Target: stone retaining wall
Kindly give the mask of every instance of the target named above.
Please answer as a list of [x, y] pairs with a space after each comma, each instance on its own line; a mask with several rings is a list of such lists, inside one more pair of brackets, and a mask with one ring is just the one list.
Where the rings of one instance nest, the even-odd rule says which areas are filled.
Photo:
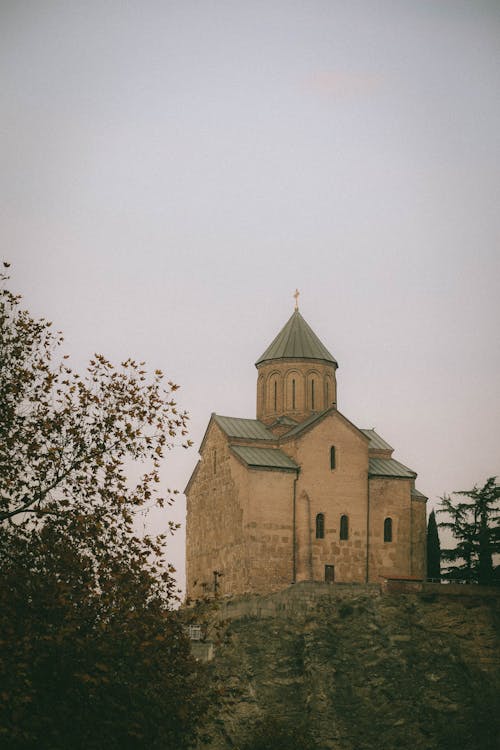
[[380, 595], [380, 586], [376, 584], [332, 584], [309, 582], [300, 582], [276, 593], [264, 596], [251, 595], [219, 600], [218, 616], [222, 620], [232, 620], [247, 616], [258, 617], [294, 616], [305, 615], [309, 609], [317, 603], [319, 599], [325, 598], [329, 599], [348, 598], [364, 593], [368, 593], [375, 597]]

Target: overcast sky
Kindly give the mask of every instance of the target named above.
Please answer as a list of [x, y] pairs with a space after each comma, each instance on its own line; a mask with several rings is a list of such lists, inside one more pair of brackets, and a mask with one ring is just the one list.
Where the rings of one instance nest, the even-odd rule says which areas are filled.
[[[211, 413], [255, 417], [255, 362], [293, 311], [293, 291], [299, 287], [301, 313], [338, 361], [338, 408], [359, 427], [373, 427], [396, 448], [394, 457], [418, 471], [417, 488], [429, 495], [431, 508], [442, 493], [471, 487], [500, 472], [500, 4], [495, 0], [311, 0], [183, 1], [0, 0], [0, 229], [4, 256], [12, 262], [13, 285], [34, 315], [48, 317], [66, 334], [65, 347], [80, 370], [95, 350], [118, 362], [130, 355], [159, 367], [182, 386], [179, 398], [190, 413], [194, 449], [170, 453], [164, 472], [166, 484], [183, 489], [196, 462], [196, 451]], [[183, 530], [171, 544], [171, 556], [183, 582]], [[148, 519], [159, 530], [165, 519], [157, 512]], [[182, 500], [174, 514], [184, 521]]]

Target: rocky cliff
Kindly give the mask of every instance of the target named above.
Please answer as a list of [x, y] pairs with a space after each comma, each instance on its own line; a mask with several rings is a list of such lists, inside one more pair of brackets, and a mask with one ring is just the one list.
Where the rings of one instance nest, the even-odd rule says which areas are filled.
[[221, 701], [207, 724], [210, 750], [281, 748], [353, 750], [387, 750], [409, 748], [432, 750], [497, 750], [500, 709], [498, 633], [499, 596], [481, 594], [477, 586], [460, 596], [445, 596], [438, 593], [382, 594], [378, 587], [311, 584], [300, 584], [268, 597], [248, 597], [221, 603], [218, 616], [222, 623], [215, 646], [215, 656], [209, 665], [221, 687]]

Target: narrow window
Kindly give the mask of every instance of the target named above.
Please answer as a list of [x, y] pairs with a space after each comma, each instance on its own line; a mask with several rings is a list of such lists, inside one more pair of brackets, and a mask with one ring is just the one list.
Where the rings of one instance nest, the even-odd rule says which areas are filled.
[[296, 406], [296, 383], [295, 379], [292, 379], [292, 409], [295, 410]]
[[313, 379], [311, 382], [311, 409], [314, 410], [315, 406], [315, 383]]
[[392, 519], [387, 517], [384, 521], [384, 542], [392, 542]]
[[274, 384], [274, 411], [277, 411], [277, 382], [275, 379]]
[[217, 453], [215, 448], [213, 451], [213, 473], [216, 474], [217, 462]]
[[342, 515], [340, 519], [340, 539], [343, 540], [347, 540], [348, 538], [348, 516], [346, 515]]
[[330, 451], [330, 467], [332, 471], [336, 468], [336, 461], [335, 446], [331, 446]]
[[324, 537], [324, 515], [323, 513], [319, 513], [316, 517], [316, 538], [319, 539], [323, 539]]
[[329, 404], [329, 384], [327, 380], [326, 382], [325, 394], [326, 396], [326, 408], [328, 408]]

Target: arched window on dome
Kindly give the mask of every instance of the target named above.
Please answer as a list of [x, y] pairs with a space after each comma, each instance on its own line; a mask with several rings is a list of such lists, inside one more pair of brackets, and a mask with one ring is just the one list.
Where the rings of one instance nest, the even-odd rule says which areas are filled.
[[348, 516], [343, 514], [340, 518], [340, 540], [348, 540], [348, 527], [349, 525], [348, 520]]
[[275, 378], [273, 388], [273, 397], [274, 407], [274, 411], [277, 411], [277, 381]]
[[316, 538], [319, 539], [323, 539], [324, 537], [324, 515], [323, 513], [319, 513], [316, 517]]
[[262, 408], [265, 408], [265, 383], [264, 379], [262, 375], [260, 375], [258, 379], [258, 383], [260, 402]]
[[384, 520], [384, 542], [392, 542], [392, 519], [389, 517]]
[[296, 408], [296, 380], [292, 378], [292, 409], [295, 410]]
[[315, 383], [314, 379], [311, 379], [311, 409], [314, 410], [315, 408]]

